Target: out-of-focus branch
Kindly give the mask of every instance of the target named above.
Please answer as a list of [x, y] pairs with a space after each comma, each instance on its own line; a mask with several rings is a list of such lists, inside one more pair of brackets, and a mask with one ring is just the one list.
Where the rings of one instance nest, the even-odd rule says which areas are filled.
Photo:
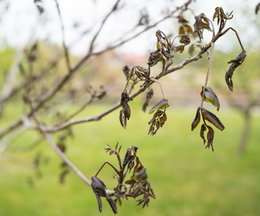
[[231, 27], [228, 28], [224, 31], [220, 33], [217, 34], [219, 37], [216, 37], [219, 38], [221, 36], [225, 34], [230, 30], [232, 30], [235, 34], [239, 43], [240, 46], [243, 51], [245, 51], [245, 50], [239, 36], [236, 30]]
[[15, 84], [16, 76], [19, 70], [18, 69], [19, 64], [21, 61], [23, 57], [23, 52], [20, 50], [18, 50], [15, 59], [12, 65], [7, 74], [7, 76], [1, 91], [0, 94], [0, 102], [2, 98], [5, 98], [9, 96], [11, 92], [13, 87]]
[[89, 186], [91, 186], [91, 181], [87, 178], [85, 176], [68, 158], [66, 156], [59, 148], [56, 144], [54, 140], [52, 138], [50, 134], [46, 132], [43, 126], [39, 126], [40, 131], [41, 131], [48, 142], [52, 148], [58, 155], [72, 170], [76, 175], [80, 177], [81, 180]]
[[118, 8], [118, 6], [121, 0], [117, 0], [110, 11], [104, 18], [101, 23], [100, 26], [95, 34], [92, 39], [90, 43], [88, 54], [89, 52], [89, 54], [92, 53], [94, 46], [94, 44], [99, 35], [105, 24], [109, 18]]
[[[201, 58], [216, 41], [224, 34], [218, 34], [213, 37], [211, 42], [205, 45], [197, 54], [192, 57], [186, 59], [182, 62], [181, 63], [170, 68], [162, 73], [160, 73], [155, 77], [153, 79], [158, 80], [158, 79], [176, 71], [181, 69], [186, 66], [186, 65], [196, 61]], [[74, 125], [83, 123], [88, 122], [96, 121], [100, 120], [104, 117], [120, 107], [121, 105], [119, 101], [118, 103], [111, 107], [111, 108], [100, 114], [95, 116], [74, 120], [68, 123], [61, 126], [55, 127], [55, 126], [47, 128], [46, 127], [46, 131], [50, 132], [50, 133], [65, 129]], [[149, 84], [144, 86], [131, 95], [130, 98], [134, 98], [139, 95], [143, 92], [155, 82], [152, 80]]]
[[0, 93], [0, 114], [3, 107], [3, 105], [5, 102], [12, 94], [14, 92], [13, 89], [15, 89], [16, 81], [16, 77], [19, 70], [17, 69], [19, 68], [18, 66], [21, 61], [23, 57], [23, 52], [20, 50], [18, 50], [15, 59], [12, 65], [7, 74], [7, 76], [3, 86]]
[[56, 5], [57, 10], [59, 18], [61, 30], [62, 36], [62, 44], [64, 52], [66, 63], [68, 71], [72, 70], [71, 69], [71, 65], [69, 56], [68, 47], [66, 46], [65, 35], [65, 29], [61, 13], [59, 5], [58, 0], [54, 0]]
[[59, 122], [55, 125], [57, 126], [61, 125], [67, 122], [80, 113], [89, 105], [94, 101], [94, 97], [92, 95], [89, 100], [84, 103], [80, 108], [73, 113], [68, 116], [60, 121], [61, 122]]
[[[32, 110], [26, 114], [24, 115], [30, 118], [36, 112], [45, 104], [55, 96], [57, 92], [59, 92], [61, 89], [73, 76], [90, 58], [91, 57], [95, 55], [99, 55], [116, 48], [126, 43], [135, 38], [154, 27], [158, 25], [158, 24], [171, 17], [176, 13], [178, 12], [182, 12], [187, 9], [188, 5], [192, 2], [192, 0], [188, 0], [183, 6], [178, 7], [169, 14], [171, 15], [167, 15], [163, 18], [147, 27], [143, 30], [128, 38], [112, 46], [106, 48], [98, 52], [88, 53], [63, 77], [60, 81], [56, 83], [52, 89], [45, 94], [40, 97], [37, 104], [35, 104]], [[0, 132], [0, 138], [4, 137], [6, 135], [19, 127], [23, 124], [22, 118], [21, 118]], [[95, 117], [95, 120], [99, 120], [101, 118], [119, 107], [119, 105], [116, 105], [108, 111], [104, 113], [101, 117], [97, 119]], [[136, 96], [138, 95], [146, 89], [141, 89], [140, 92], [138, 91]], [[189, 63], [190, 62], [184, 62], [183, 66]], [[105, 21], [103, 21], [104, 23], [101, 28], [103, 28], [105, 23]], [[103, 19], [107, 19], [108, 15]], [[110, 12], [107, 14], [110, 14], [111, 10]], [[101, 30], [97, 31], [100, 32], [102, 29]], [[95, 39], [93, 43], [94, 45]], [[178, 66], [181, 68], [183, 67]]]
[[103, 54], [103, 53], [114, 49], [121, 46], [130, 41], [136, 38], [142, 34], [155, 27], [159, 24], [166, 20], [170, 18], [172, 18], [175, 13], [180, 12], [180, 13], [186, 10], [188, 6], [192, 1], [193, 0], [189, 0], [182, 6], [178, 7], [170, 13], [159, 20], [147, 26], [142, 30], [133, 35], [128, 37], [129, 38], [124, 39], [121, 41], [115, 44], [108, 47], [104, 50], [92, 53], [94, 54], [92, 55], [98, 55]]
[[[85, 118], [72, 121], [62, 126], [46, 128], [46, 131], [50, 132], [54, 132], [65, 129], [74, 125], [82, 123], [96, 121], [100, 120], [104, 117], [120, 107], [121, 105], [119, 101], [118, 103], [111, 107], [111, 108], [100, 114], [92, 117]], [[190, 58], [188, 58], [179, 64], [171, 68], [163, 73], [161, 73], [154, 78], [156, 80], [160, 79], [162, 77], [167, 75], [168, 74], [181, 69], [186, 65], [192, 62], [196, 61], [201, 58], [203, 54], [207, 52], [207, 51], [211, 46], [211, 44], [209, 43], [197, 54], [194, 56]], [[150, 84], [143, 87], [138, 90], [129, 97], [132, 98], [132, 99], [136, 97], [146, 90], [146, 89], [154, 83], [154, 81], [151, 81]]]

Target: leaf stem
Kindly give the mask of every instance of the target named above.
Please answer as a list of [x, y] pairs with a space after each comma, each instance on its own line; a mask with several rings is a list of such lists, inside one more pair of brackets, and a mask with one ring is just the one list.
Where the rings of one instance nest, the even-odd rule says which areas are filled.
[[200, 107], [203, 108], [204, 97], [205, 91], [206, 86], [207, 88], [209, 76], [212, 66], [214, 52], [214, 48], [215, 44], [214, 42], [211, 42], [210, 54], [209, 59], [207, 72], [205, 80], [204, 86], [202, 90], [202, 96], [201, 94], [202, 100], [201, 98], [201, 103]]

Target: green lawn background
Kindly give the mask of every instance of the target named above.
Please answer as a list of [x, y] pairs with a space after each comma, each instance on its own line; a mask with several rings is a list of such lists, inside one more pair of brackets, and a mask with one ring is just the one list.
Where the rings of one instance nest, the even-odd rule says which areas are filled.
[[[194, 117], [196, 109], [181, 109], [170, 107], [168, 111], [168, 119], [164, 127], [153, 137], [147, 135], [149, 119], [151, 115], [142, 113], [139, 106], [132, 105], [132, 116], [125, 131], [120, 125], [117, 111], [106, 117], [100, 122], [88, 123], [74, 128], [75, 138], [68, 141], [68, 157], [90, 178], [104, 161], [110, 159], [114, 160], [102, 150], [108, 144], [115, 145], [117, 141], [122, 145], [124, 152], [130, 145], [137, 145], [139, 156], [146, 168], [157, 199], [151, 200], [149, 208], [142, 209], [133, 201], [124, 202], [117, 215], [137, 215], [202, 216], [206, 215], [217, 216], [221, 215], [248, 216], [255, 216], [260, 215], [260, 132], [259, 115], [254, 115], [250, 142], [246, 153], [240, 157], [237, 153], [237, 147], [241, 132], [242, 124], [242, 119], [236, 111], [227, 109], [221, 110], [218, 115], [227, 128], [222, 133], [216, 130], [215, 139], [215, 152], [204, 148], [197, 128], [194, 132], [190, 132], [190, 124]], [[76, 175], [70, 173], [64, 185], [59, 184], [58, 178], [60, 171], [60, 160], [45, 141], [32, 152], [9, 154], [9, 156], [16, 158], [9, 161], [4, 158], [0, 159], [0, 216], [41, 216], [52, 215], [56, 216], [67, 215], [79, 216], [83, 215], [90, 216], [99, 215], [96, 200], [91, 188], [87, 187]], [[38, 178], [32, 168], [27, 166], [37, 152], [42, 152], [44, 156], [49, 158], [49, 162], [41, 165], [43, 176]], [[113, 186], [112, 171], [107, 167], [100, 176], [109, 186]], [[86, 116], [106, 110], [107, 106], [101, 105], [85, 110], [81, 116]], [[31, 134], [29, 133], [16, 141], [16, 145], [29, 145]], [[104, 207], [102, 215], [113, 215], [108, 205], [104, 200]], [[28, 176], [34, 180], [34, 187], [29, 187], [27, 183]]]

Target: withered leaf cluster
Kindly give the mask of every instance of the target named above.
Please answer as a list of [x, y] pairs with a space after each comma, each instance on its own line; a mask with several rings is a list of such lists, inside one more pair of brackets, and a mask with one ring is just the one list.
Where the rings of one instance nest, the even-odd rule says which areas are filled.
[[197, 33], [200, 39], [203, 39], [203, 33], [204, 29], [206, 29], [210, 31], [211, 31], [210, 22], [209, 17], [208, 19], [204, 13], [199, 14], [201, 15], [195, 16], [194, 31], [196, 33]]
[[158, 103], [153, 106], [149, 112], [150, 114], [154, 113], [154, 114], [152, 118], [148, 123], [150, 126], [148, 133], [150, 135], [155, 135], [158, 130], [163, 126], [167, 119], [166, 110], [169, 106], [168, 101], [167, 99], [163, 99], [158, 102]]
[[[199, 124], [202, 117], [203, 123], [201, 126], [200, 132], [200, 136], [203, 140], [204, 144], [207, 148], [211, 147], [212, 151], [214, 151], [213, 143], [214, 135], [214, 129], [209, 125], [207, 124], [209, 123], [213, 125], [217, 128], [222, 131], [225, 127], [224, 126], [217, 116], [208, 110], [204, 108], [200, 107], [198, 107], [195, 117], [191, 125], [191, 130], [193, 131]], [[200, 94], [203, 99], [203, 101], [210, 103], [217, 108], [218, 112], [220, 107], [220, 103], [217, 96], [211, 87], [202, 87], [202, 90]], [[205, 132], [208, 130], [206, 138], [205, 136]]]
[[122, 92], [121, 97], [121, 103], [120, 101], [122, 108], [120, 111], [119, 116], [120, 122], [122, 126], [122, 127], [126, 128], [127, 122], [128, 119], [129, 121], [131, 114], [131, 110], [129, 105], [128, 102], [130, 99], [129, 95], [128, 94], [126, 89]]
[[229, 68], [225, 75], [225, 80], [230, 90], [233, 91], [233, 84], [232, 77], [234, 72], [236, 68], [242, 64], [246, 57], [246, 52], [247, 51], [243, 50], [236, 59], [231, 60], [227, 63], [232, 64], [229, 67]]
[[149, 202], [151, 198], [155, 199], [154, 193], [148, 180], [148, 176], [145, 168], [137, 156], [137, 152], [138, 148], [135, 146], [128, 148], [125, 155], [123, 160], [121, 160], [120, 151], [122, 147], [117, 144], [114, 149], [109, 146], [104, 150], [111, 155], [116, 155], [118, 162], [118, 168], [117, 168], [109, 162], [105, 162], [112, 167], [116, 173], [115, 179], [117, 180], [117, 184], [114, 189], [113, 193], [109, 193], [104, 182], [100, 180], [97, 176], [101, 170], [100, 168], [96, 175], [92, 177], [92, 181], [91, 185], [95, 195], [97, 199], [99, 211], [102, 212], [102, 206], [101, 197], [105, 197], [111, 208], [116, 215], [117, 211], [117, 204], [122, 204], [122, 200], [125, 199], [132, 198], [137, 199], [137, 204], [143, 207], [148, 206]]
[[[213, 152], [214, 150], [213, 144], [214, 134], [214, 129], [209, 125], [207, 124], [209, 123], [213, 125], [220, 130], [223, 131], [225, 128], [223, 124], [216, 115], [211, 112], [208, 110], [207, 109], [198, 107], [195, 117], [191, 125], [191, 129], [192, 131], [199, 125], [201, 117], [203, 121], [203, 123], [201, 126], [200, 132], [200, 136], [203, 140], [205, 146], [206, 144], [206, 148], [210, 148], [210, 146]], [[206, 138], [205, 137], [205, 132], [208, 130]]]
[[162, 31], [158, 30], [156, 31], [157, 43], [157, 50], [151, 53], [150, 54], [148, 61], [148, 65], [151, 67], [155, 65], [159, 62], [161, 62], [163, 63], [163, 67], [164, 69], [165, 62], [169, 60], [174, 56], [173, 51], [174, 53], [174, 48], [172, 44], [165, 34]]
[[215, 13], [213, 15], [213, 22], [217, 17], [217, 23], [219, 26], [219, 32], [221, 32], [225, 26], [227, 20], [229, 20], [233, 18], [233, 11], [232, 11], [229, 13], [225, 13], [222, 7], [216, 7], [215, 9]]
[[150, 81], [150, 71], [147, 69], [141, 66], [134, 66], [131, 71], [131, 73], [136, 75], [141, 81]]
[[154, 114], [152, 119], [147, 123], [151, 125], [150, 126], [148, 133], [150, 135], [155, 135], [158, 130], [162, 127], [163, 127], [164, 123], [166, 122], [167, 118], [166, 112], [161, 110], [157, 110]]
[[193, 34], [193, 31], [190, 25], [189, 24], [188, 20], [185, 19], [183, 15], [184, 14], [180, 14], [177, 18], [178, 18], [178, 23], [180, 24], [179, 31], [179, 35], [188, 35]]

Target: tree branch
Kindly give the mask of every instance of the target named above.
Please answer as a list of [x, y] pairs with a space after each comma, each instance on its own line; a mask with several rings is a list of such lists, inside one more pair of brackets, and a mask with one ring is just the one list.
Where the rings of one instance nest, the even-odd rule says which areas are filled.
[[[35, 112], [36, 112], [47, 102], [55, 96], [56, 94], [72, 77], [84, 64], [87, 60], [88, 61], [91, 56], [94, 56], [99, 55], [116, 48], [126, 43], [142, 34], [165, 20], [169, 18], [174, 14], [179, 11], [182, 12], [187, 9], [187, 7], [191, 2], [193, 0], [188, 0], [184, 5], [176, 8], [175, 10], [171, 12], [171, 14], [166, 16], [160, 20], [149, 26], [140, 32], [110, 47], [105, 48], [105, 49], [95, 53], [89, 53], [84, 56], [63, 78], [48, 92], [44, 95], [40, 97], [38, 102], [31, 111], [25, 114], [29, 119]], [[21, 118], [0, 132], [0, 138], [4, 137], [6, 135], [16, 129], [22, 126], [23, 122], [21, 116]], [[94, 120], [98, 120], [119, 107], [117, 104], [115, 107], [108, 111], [104, 113], [104, 115], [97, 116], [98, 119], [94, 119]], [[146, 89], [144, 89], [139, 92], [138, 91], [136, 96], [138, 95]]]
[[81, 180], [89, 186], [91, 187], [91, 181], [87, 178], [85, 176], [68, 158], [65, 155], [58, 147], [55, 143], [55, 142], [52, 138], [50, 134], [46, 132], [43, 126], [39, 126], [40, 131], [41, 131], [46, 139], [49, 143], [52, 148], [58, 155], [72, 170], [76, 175], [80, 177]]

